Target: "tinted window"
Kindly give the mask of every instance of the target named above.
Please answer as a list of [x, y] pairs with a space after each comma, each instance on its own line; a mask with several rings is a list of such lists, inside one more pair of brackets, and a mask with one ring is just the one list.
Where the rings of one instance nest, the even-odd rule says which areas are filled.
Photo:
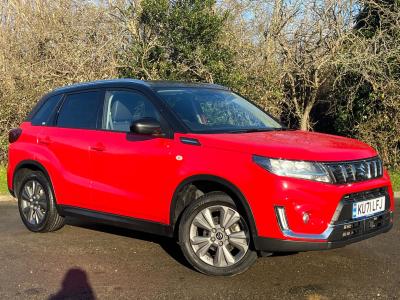
[[47, 99], [32, 118], [31, 121], [32, 125], [40, 125], [44, 126], [48, 124], [52, 115], [63, 95], [62, 94], [60, 95], [56, 95], [51, 97]]
[[159, 115], [157, 110], [151, 102], [143, 95], [139, 93], [131, 91], [107, 91], [105, 95], [103, 114], [102, 129], [117, 131], [129, 132], [132, 122], [144, 118], [153, 118], [159, 121]]
[[91, 129], [95, 129], [97, 124], [98, 111], [101, 106], [100, 92], [95, 91], [93, 92], [85, 92], [68, 95], [65, 100], [58, 117], [57, 125], [60, 127], [76, 128]]

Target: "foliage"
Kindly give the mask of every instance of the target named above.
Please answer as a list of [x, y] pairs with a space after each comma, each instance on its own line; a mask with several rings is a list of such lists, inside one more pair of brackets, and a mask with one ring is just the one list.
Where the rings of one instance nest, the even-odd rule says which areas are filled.
[[394, 171], [390, 172], [391, 179], [394, 191], [400, 191], [400, 170], [396, 171]]
[[42, 95], [55, 87], [76, 82], [115, 77], [213, 82], [226, 85], [255, 102], [292, 127], [308, 130], [318, 130], [358, 138], [376, 147], [388, 166], [394, 169], [400, 167], [400, 8], [399, 0], [292, 0], [112, 0], [106, 1], [72, 0], [9, 0], [0, 2], [0, 162], [6, 159], [7, 131], [18, 125]]
[[4, 195], [8, 193], [7, 181], [6, 174], [6, 168], [4, 166], [0, 165], [0, 195]]
[[361, 1], [362, 7], [355, 19], [356, 23], [355, 28], [362, 33], [365, 37], [373, 37], [379, 30], [391, 28], [392, 22], [397, 20], [393, 17], [392, 11], [398, 11], [400, 4], [400, 0], [376, 0], [372, 1], [368, 0]]
[[215, 7], [215, 0], [181, 0], [177, 1], [161, 0], [144, 0], [139, 7], [132, 3], [123, 13], [123, 18], [129, 29], [129, 39], [128, 51], [124, 59], [129, 63], [119, 70], [122, 76], [144, 79], [155, 79], [214, 82], [229, 84], [230, 71], [227, 66], [233, 63], [233, 54], [231, 50], [221, 44], [220, 39], [227, 15], [217, 13]]
[[398, 168], [400, 164], [400, 81], [400, 50], [398, 46], [400, 42], [400, 6], [393, 1], [363, 1], [364, 6], [357, 18], [358, 22], [354, 30], [347, 35], [345, 45], [338, 54], [335, 72], [336, 78], [335, 88], [331, 96], [342, 100], [337, 105], [334, 115], [335, 132], [340, 134], [358, 137], [378, 149], [385, 162], [392, 168]]
[[110, 17], [107, 6], [93, 4], [79, 0], [52, 1], [48, 0], [13, 0], [0, 2], [0, 133], [0, 161], [5, 159], [8, 130], [18, 126], [41, 96], [45, 93], [56, 87], [72, 83], [105, 78], [116, 77], [116, 59], [117, 47], [120, 43], [119, 38], [119, 27]]

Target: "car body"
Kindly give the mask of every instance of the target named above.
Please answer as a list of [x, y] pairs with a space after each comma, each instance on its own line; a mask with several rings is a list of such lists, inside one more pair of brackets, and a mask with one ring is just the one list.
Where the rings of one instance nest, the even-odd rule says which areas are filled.
[[[20, 128], [10, 133], [8, 184], [10, 192], [18, 197], [22, 170], [41, 172], [48, 181], [54, 195], [57, 212], [61, 216], [79, 216], [171, 237], [177, 236], [182, 216], [189, 204], [209, 193], [220, 192], [228, 196], [247, 224], [252, 250], [267, 252], [321, 250], [339, 247], [388, 231], [393, 223], [394, 198], [389, 176], [375, 150], [362, 142], [348, 138], [298, 130], [289, 130], [281, 126], [251, 130], [196, 130], [208, 122], [204, 116], [186, 116], [183, 120], [179, 110], [169, 105], [186, 92], [194, 94], [205, 92], [204, 97], [216, 94], [236, 96], [226, 88], [219, 85], [145, 81], [122, 79], [79, 84], [61, 88], [45, 95]], [[146, 101], [129, 111], [130, 119], [140, 108], [148, 120], [130, 125], [125, 117], [127, 111], [123, 104], [131, 93]], [[374, 199], [379, 199], [363, 206], [382, 206], [379, 212], [357, 217], [352, 214], [355, 204]], [[180, 105], [184, 115], [191, 109], [183, 99]], [[215, 275], [234, 274], [238, 271], [215, 273], [202, 269], [200, 271]], [[277, 121], [267, 116], [260, 116], [273, 124]], [[316, 175], [319, 181], [303, 177]], [[223, 114], [223, 109], [217, 108], [216, 113]], [[293, 177], [281, 172], [293, 172]], [[159, 131], [150, 130], [158, 125]], [[195, 123], [197, 127], [189, 127]]]

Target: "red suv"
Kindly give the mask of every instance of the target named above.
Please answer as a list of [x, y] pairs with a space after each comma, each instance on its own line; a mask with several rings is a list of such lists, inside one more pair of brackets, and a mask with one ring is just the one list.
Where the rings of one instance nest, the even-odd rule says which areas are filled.
[[8, 185], [11, 193], [17, 197], [22, 220], [28, 229], [35, 232], [53, 231], [62, 227], [66, 216], [81, 217], [152, 233], [177, 238], [186, 259], [198, 270], [209, 275], [231, 275], [243, 272], [263, 253], [321, 250], [339, 247], [386, 232], [392, 228], [394, 204], [390, 180], [376, 151], [367, 145], [356, 140], [336, 136], [287, 129], [257, 106], [220, 85], [146, 81], [124, 79], [79, 84], [58, 89], [44, 96], [20, 127], [11, 131], [9, 137]]

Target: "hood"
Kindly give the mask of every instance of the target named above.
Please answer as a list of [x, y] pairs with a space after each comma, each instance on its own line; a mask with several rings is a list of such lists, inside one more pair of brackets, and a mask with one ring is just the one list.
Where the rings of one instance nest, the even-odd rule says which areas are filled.
[[264, 132], [221, 134], [196, 134], [191, 137], [199, 139], [200, 143], [207, 147], [212, 147], [227, 150], [244, 152], [268, 157], [297, 160], [320, 161], [342, 161], [363, 159], [376, 156], [377, 152], [370, 146], [357, 140], [338, 136], [304, 131], [271, 131]]

